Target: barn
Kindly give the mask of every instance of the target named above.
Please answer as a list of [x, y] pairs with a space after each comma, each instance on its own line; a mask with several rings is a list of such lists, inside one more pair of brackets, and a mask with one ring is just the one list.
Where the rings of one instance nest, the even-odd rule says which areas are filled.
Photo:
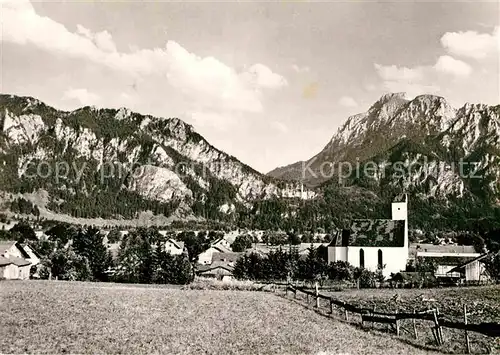
[[21, 244], [15, 241], [0, 241], [0, 279], [20, 279], [22, 280], [29, 279], [32, 262], [28, 260], [31, 259], [31, 255], [26, 252]]

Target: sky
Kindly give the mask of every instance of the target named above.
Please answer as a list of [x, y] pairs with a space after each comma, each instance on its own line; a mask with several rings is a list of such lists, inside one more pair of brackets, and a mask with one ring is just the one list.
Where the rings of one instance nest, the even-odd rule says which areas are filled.
[[350, 115], [366, 111], [381, 95], [391, 92], [406, 92], [410, 98], [420, 94], [436, 94], [444, 97], [456, 108], [467, 102], [499, 104], [499, 49], [500, 45], [499, 2], [425, 2], [325, 1], [281, 0], [265, 2], [227, 2], [81, 1], [47, 2], [20, 0], [0, 0], [1, 39], [0, 88], [2, 93], [33, 96], [59, 109], [70, 110], [87, 105], [99, 107], [127, 107], [135, 111], [160, 117], [177, 117], [189, 123], [213, 145], [263, 173], [283, 165], [310, 158], [321, 150]]

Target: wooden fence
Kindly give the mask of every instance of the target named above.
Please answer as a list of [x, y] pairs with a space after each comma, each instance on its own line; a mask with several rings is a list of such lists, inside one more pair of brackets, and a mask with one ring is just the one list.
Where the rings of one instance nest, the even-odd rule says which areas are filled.
[[491, 337], [500, 337], [500, 324], [496, 323], [489, 323], [471, 324], [467, 322], [467, 310], [464, 304], [463, 310], [464, 318], [464, 322], [456, 322], [445, 319], [443, 314], [440, 314], [438, 309], [434, 309], [408, 312], [402, 312], [398, 311], [394, 313], [376, 311], [375, 308], [369, 309], [350, 304], [344, 301], [338, 300], [331, 296], [321, 294], [317, 285], [314, 291], [309, 290], [305, 287], [300, 287], [287, 283], [275, 283], [273, 289], [275, 292], [277, 286], [284, 286], [285, 294], [292, 292], [297, 299], [297, 293], [301, 293], [305, 294], [308, 302], [315, 299], [315, 308], [320, 308], [320, 299], [328, 301], [330, 314], [332, 314], [334, 306], [341, 308], [345, 318], [348, 322], [350, 313], [361, 315], [361, 324], [370, 323], [381, 323], [391, 325], [398, 337], [400, 334], [400, 320], [412, 320], [414, 337], [418, 339], [416, 324], [416, 320], [424, 320], [433, 322], [432, 333], [437, 345], [441, 345], [444, 343], [442, 327], [461, 330], [464, 330], [464, 340], [467, 353], [470, 353], [470, 346], [468, 332], [476, 332]]

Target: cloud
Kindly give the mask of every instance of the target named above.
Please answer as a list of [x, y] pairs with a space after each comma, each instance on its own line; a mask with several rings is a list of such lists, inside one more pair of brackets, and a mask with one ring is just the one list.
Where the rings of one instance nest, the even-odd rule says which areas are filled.
[[440, 91], [440, 87], [433, 83], [434, 76], [432, 72], [434, 68], [430, 67], [420, 66], [412, 68], [404, 67], [399, 67], [395, 65], [386, 66], [374, 63], [374, 65], [379, 77], [383, 80], [382, 84], [382, 88], [390, 92], [406, 92], [408, 97], [414, 97], [423, 94], [434, 94]]
[[390, 81], [406, 81], [410, 82], [422, 80], [423, 76], [423, 68], [421, 67], [410, 68], [404, 67], [398, 67], [395, 65], [385, 66], [375, 63], [374, 65], [380, 77], [385, 80]]
[[114, 42], [110, 33], [106, 31], [99, 32], [94, 34], [89, 30], [82, 26], [78, 24], [77, 27], [77, 32], [93, 42], [96, 47], [101, 50], [107, 52], [117, 52], [116, 46]]
[[75, 88], [69, 88], [63, 95], [63, 99], [68, 100], [76, 100], [81, 104], [85, 106], [87, 106], [95, 104], [99, 101], [99, 96], [96, 94], [89, 92], [87, 89], [83, 88], [73, 89]]
[[1, 0], [3, 12], [3, 35], [2, 40], [23, 45], [30, 44], [42, 49], [71, 57], [82, 58], [136, 77], [152, 76], [165, 78], [166, 83], [170, 84], [189, 98], [192, 102], [214, 108], [255, 112], [262, 111], [262, 98], [266, 90], [275, 90], [288, 85], [286, 79], [263, 64], [255, 64], [240, 73], [213, 57], [202, 58], [188, 51], [175, 41], [168, 41], [164, 48], [142, 49], [131, 47], [129, 52], [118, 52], [110, 32], [105, 31], [95, 33], [81, 25], [77, 25], [76, 32], [71, 32], [61, 24], [49, 18], [38, 15], [28, 0]]
[[358, 105], [358, 104], [352, 97], [346, 96], [344, 96], [339, 99], [339, 104], [345, 107], [357, 107]]
[[434, 64], [434, 69], [440, 72], [451, 74], [458, 77], [466, 77], [470, 75], [472, 71], [472, 69], [470, 65], [460, 60], [458, 60], [448, 55], [444, 55], [439, 57], [435, 65]]
[[490, 33], [479, 33], [475, 31], [446, 32], [441, 38], [441, 45], [449, 52], [456, 55], [478, 59], [481, 59], [493, 54], [497, 54], [499, 52], [500, 44], [500, 27], [498, 26]]
[[305, 73], [310, 71], [310, 68], [308, 66], [300, 67], [298, 65], [294, 64], [291, 67], [295, 72], [300, 73]]

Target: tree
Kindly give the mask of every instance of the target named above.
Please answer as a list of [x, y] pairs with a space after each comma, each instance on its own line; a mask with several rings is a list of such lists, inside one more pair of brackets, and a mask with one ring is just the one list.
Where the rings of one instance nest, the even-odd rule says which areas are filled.
[[50, 240], [54, 241], [61, 247], [67, 244], [69, 240], [72, 240], [76, 236], [77, 232], [75, 228], [69, 224], [65, 223], [59, 223], [47, 230], [45, 234], [49, 236]]
[[485, 268], [488, 273], [492, 278], [493, 279], [497, 281], [500, 280], [500, 251], [496, 251], [487, 256], [484, 261]]
[[306, 233], [302, 235], [301, 240], [302, 243], [311, 243], [313, 242], [313, 238], [311, 234], [310, 233]]
[[117, 281], [135, 283], [152, 283], [155, 271], [158, 266], [158, 246], [161, 240], [161, 236], [156, 229], [151, 229], [140, 228], [128, 234], [121, 242], [119, 251], [115, 277]]
[[315, 280], [322, 279], [326, 277], [328, 273], [328, 265], [326, 261], [322, 258], [317, 248], [314, 248], [312, 244], [308, 249], [307, 257], [303, 260], [299, 260], [299, 277], [305, 279], [311, 280]]
[[107, 235], [107, 239], [109, 243], [116, 243], [120, 242], [121, 238], [121, 234], [119, 230], [120, 229], [113, 228]]
[[328, 274], [330, 279], [340, 281], [349, 281], [354, 279], [354, 267], [347, 262], [343, 261], [335, 261], [337, 262], [330, 263], [328, 267]]
[[55, 250], [50, 256], [42, 261], [42, 266], [40, 272], [40, 276], [45, 278], [49, 275], [60, 280], [85, 281], [91, 279], [92, 273], [88, 261], [85, 257], [77, 255], [72, 248]]
[[249, 248], [251, 248], [253, 239], [250, 235], [246, 234], [242, 234], [237, 236], [234, 241], [231, 245], [232, 250], [235, 252], [242, 252]]
[[238, 279], [247, 280], [263, 280], [268, 278], [264, 276], [264, 258], [256, 253], [252, 252], [252, 253], [244, 255], [237, 260], [234, 267], [233, 271], [233, 275]]
[[0, 231], [0, 240], [12, 240], [13, 238], [13, 237], [10, 232], [11, 231], [1, 230]]
[[371, 271], [364, 268], [356, 267], [353, 274], [354, 274], [354, 278], [358, 283], [358, 287], [361, 288], [372, 288], [374, 285], [376, 278], [376, 277], [375, 273]]
[[93, 278], [100, 281], [106, 281], [107, 279], [106, 271], [109, 266], [109, 260], [106, 246], [103, 243], [103, 236], [98, 229], [92, 227], [85, 229], [80, 229], [73, 241], [73, 248], [77, 254], [87, 259], [89, 263]]
[[203, 238], [203, 239], [199, 238], [192, 230], [188, 232], [183, 232], [178, 235], [177, 238], [179, 241], [183, 241], [188, 252], [189, 259], [191, 263], [193, 263], [198, 261], [199, 254], [211, 247], [210, 246], [210, 239], [217, 234], [210, 232], [208, 238], [208, 239]]
[[297, 245], [301, 243], [301, 239], [297, 234], [293, 232], [289, 232], [288, 235], [288, 240], [289, 244], [296, 245]]
[[153, 283], [170, 284], [188, 284], [193, 280], [194, 276], [193, 269], [191, 264], [185, 255], [174, 255], [158, 249], [156, 261], [156, 267], [154, 268], [153, 279]]
[[22, 221], [14, 225], [9, 231], [12, 238], [17, 241], [21, 243], [23, 243], [28, 240], [36, 241], [37, 239], [36, 235], [32, 227], [26, 222]]

